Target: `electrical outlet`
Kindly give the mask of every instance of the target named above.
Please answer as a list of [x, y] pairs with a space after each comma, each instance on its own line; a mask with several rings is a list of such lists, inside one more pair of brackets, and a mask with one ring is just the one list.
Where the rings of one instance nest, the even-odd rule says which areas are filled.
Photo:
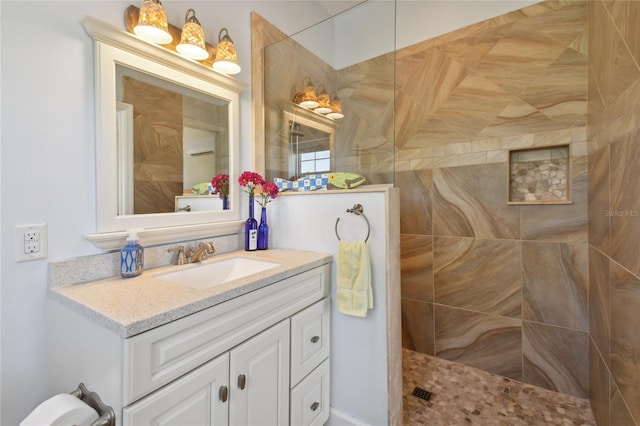
[[16, 260], [19, 262], [28, 261], [46, 258], [48, 256], [47, 233], [47, 224], [36, 224], [34, 225], [20, 225], [16, 226]]

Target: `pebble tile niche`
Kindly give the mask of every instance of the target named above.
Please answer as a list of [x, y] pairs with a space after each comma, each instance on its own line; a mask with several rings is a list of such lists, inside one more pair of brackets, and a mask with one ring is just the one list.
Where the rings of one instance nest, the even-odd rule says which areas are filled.
[[516, 150], [510, 151], [509, 155], [510, 171], [508, 204], [571, 204], [570, 191], [570, 158], [569, 145], [558, 146], [532, 149]]

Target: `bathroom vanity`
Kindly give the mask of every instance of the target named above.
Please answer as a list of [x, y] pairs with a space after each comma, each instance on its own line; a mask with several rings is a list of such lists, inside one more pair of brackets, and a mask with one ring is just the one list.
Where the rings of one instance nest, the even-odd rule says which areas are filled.
[[[51, 289], [50, 320], [52, 383], [62, 388], [71, 383], [83, 382], [100, 394], [103, 400], [115, 409], [118, 425], [168, 424], [224, 425], [228, 424], [323, 425], [329, 417], [330, 317], [329, 289], [331, 255], [297, 250], [270, 250], [262, 252], [236, 252], [215, 256], [202, 263], [153, 269], [133, 279], [112, 279]], [[248, 275], [227, 280], [212, 275], [211, 279], [218, 282], [208, 288], [192, 288], [190, 282], [180, 282], [181, 271], [187, 272], [186, 277], [195, 277], [192, 273], [239, 259]], [[254, 273], [244, 265], [269, 263], [268, 269]]]

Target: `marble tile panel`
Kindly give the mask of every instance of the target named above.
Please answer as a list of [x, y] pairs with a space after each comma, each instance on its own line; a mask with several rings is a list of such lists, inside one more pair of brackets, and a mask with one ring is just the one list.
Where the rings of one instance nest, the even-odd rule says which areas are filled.
[[640, 71], [614, 23], [610, 19], [601, 2], [590, 2], [589, 18], [590, 28], [593, 28], [590, 38], [589, 54], [593, 72], [602, 95], [605, 105], [612, 103], [628, 86], [640, 76]]
[[610, 217], [608, 213], [609, 209], [609, 147], [604, 147], [590, 153], [588, 158], [588, 215], [589, 219], [588, 228], [589, 243], [607, 255], [610, 247], [609, 236]]
[[512, 240], [497, 240], [443, 237], [434, 237], [434, 275], [435, 303], [462, 308], [485, 313], [520, 318], [521, 314], [521, 257], [520, 242]]
[[610, 324], [610, 301], [609, 278], [609, 258], [591, 246], [589, 246], [589, 332], [605, 363], [609, 367], [610, 334], [609, 330]]
[[624, 400], [628, 403], [631, 414], [635, 419], [640, 419], [640, 371], [640, 334], [638, 330], [638, 314], [640, 310], [640, 279], [613, 261], [610, 264], [610, 338], [610, 362], [612, 376]]
[[430, 355], [435, 355], [434, 344], [434, 304], [416, 300], [401, 298], [401, 305], [402, 329], [402, 347]]
[[638, 28], [640, 28], [640, 2], [636, 1], [626, 1], [626, 12], [624, 30], [624, 39], [637, 65], [640, 64], [640, 40], [638, 36]]
[[506, 205], [508, 165], [504, 164], [491, 164], [435, 169], [433, 177], [434, 185], [434, 198], [433, 211], [434, 235], [447, 236], [459, 236], [489, 238], [504, 238], [517, 239], [520, 233], [519, 226], [519, 206], [510, 206]]
[[495, 137], [526, 133], [533, 133], [555, 128], [561, 128], [564, 124], [555, 122], [531, 105], [519, 99], [513, 99], [513, 101], [504, 108], [479, 134], [483, 136], [495, 136]]
[[424, 159], [416, 160], [412, 160], [409, 162], [409, 166], [408, 170], [414, 170], [416, 171], [425, 169], [429, 169], [433, 168], [434, 160], [433, 158], [426, 158]]
[[451, 156], [435, 157], [433, 160], [433, 167], [436, 168], [450, 167], [454, 167], [459, 165], [459, 159], [457, 155], [449, 155]]
[[526, 240], [569, 242], [574, 243], [587, 241], [588, 236], [587, 229], [588, 224], [587, 207], [587, 160], [585, 156], [571, 159], [571, 196], [572, 204], [560, 205], [531, 205], [521, 206], [521, 239]]
[[530, 147], [534, 146], [534, 134], [522, 134], [524, 135], [519, 135], [503, 137], [501, 139], [502, 144], [501, 149], [517, 149]]
[[511, 93], [517, 94], [527, 87], [534, 78], [551, 64], [564, 50], [566, 46], [531, 30], [521, 30], [513, 29], [498, 42], [481, 61], [475, 70], [479, 74], [494, 82]]
[[499, 150], [501, 149], [501, 142], [500, 138], [487, 138], [485, 139], [479, 139], [471, 141], [472, 152], [487, 152]]
[[556, 123], [568, 127], [580, 118], [586, 116], [587, 100], [587, 56], [579, 53], [572, 49], [566, 49], [544, 72], [537, 76], [520, 96], [522, 100], [531, 105]]
[[535, 32], [546, 36], [564, 45], [568, 45], [574, 41], [584, 30], [587, 24], [587, 8], [586, 1], [574, 1], [563, 5], [553, 10], [525, 19], [519, 21], [514, 25], [514, 29], [521, 29]]
[[609, 384], [610, 380], [609, 373], [599, 353], [592, 340], [590, 340], [589, 345], [589, 399], [592, 411], [597, 424], [603, 426], [609, 424]]
[[483, 164], [487, 162], [487, 155], [483, 151], [479, 153], [473, 153], [463, 154], [457, 155], [457, 164], [460, 166]]
[[635, 274], [640, 276], [640, 256], [638, 256], [638, 241], [640, 237], [640, 185], [638, 185], [638, 176], [640, 176], [640, 130], [625, 136], [621, 141], [611, 144], [610, 149], [610, 212], [610, 256], [619, 263]]
[[401, 234], [413, 234], [432, 235], [432, 211], [433, 175], [431, 170], [415, 170], [415, 171], [395, 173], [395, 183], [396, 187], [400, 188], [400, 212]]
[[[396, 106], [395, 110], [396, 146], [405, 146], [420, 133], [424, 127], [425, 118], [429, 118], [451, 94], [465, 77], [467, 73], [463, 65], [453, 60], [435, 49], [431, 49], [397, 59], [396, 68]], [[414, 148], [417, 143], [413, 143]]]
[[625, 402], [620, 392], [611, 379], [610, 386], [609, 416], [609, 425], [614, 426], [638, 426], [639, 423], [635, 422], [631, 414], [628, 406]]
[[487, 163], [494, 163], [507, 162], [509, 158], [509, 151], [505, 150], [501, 150], [497, 151], [489, 151], [485, 154], [487, 154]]
[[435, 304], [435, 353], [438, 357], [457, 362], [497, 374], [518, 380], [522, 377], [521, 363], [522, 359], [521, 320], [517, 319], [479, 313]]
[[522, 349], [523, 353], [523, 381], [548, 389], [587, 399], [589, 380], [588, 376], [589, 360], [588, 333], [570, 329], [523, 321]]
[[433, 302], [433, 290], [434, 286], [433, 267], [433, 237], [424, 235], [401, 234], [400, 248], [401, 252], [401, 292], [403, 298], [420, 300], [429, 302]]
[[588, 37], [589, 29], [588, 31], [588, 24], [584, 29], [576, 38], [573, 42], [569, 44], [569, 47], [581, 53], [581, 54], [588, 55]]
[[587, 299], [588, 263], [588, 252], [586, 243], [573, 244], [523, 241], [522, 246], [523, 278], [523, 319], [558, 326], [587, 331], [588, 327], [588, 303]]
[[444, 146], [444, 155], [449, 155], [462, 154], [471, 153], [472, 151], [471, 146], [471, 142], [464, 142], [462, 143], [448, 144]]

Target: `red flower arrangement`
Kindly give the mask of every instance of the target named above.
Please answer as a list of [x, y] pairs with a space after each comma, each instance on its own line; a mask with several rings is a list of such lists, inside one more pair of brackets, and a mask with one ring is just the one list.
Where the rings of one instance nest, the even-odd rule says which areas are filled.
[[228, 197], [229, 193], [229, 174], [219, 174], [212, 178], [211, 184], [213, 189], [213, 194], [219, 194], [220, 198]]
[[271, 201], [275, 199], [278, 195], [279, 189], [275, 183], [270, 181], [266, 181], [262, 183], [262, 191], [261, 196], [258, 202], [263, 208]]
[[270, 181], [265, 181], [261, 175], [257, 173], [249, 171], [244, 171], [238, 179], [240, 185], [246, 188], [250, 196], [254, 196], [256, 193], [256, 187], [261, 186], [261, 191], [257, 194], [261, 197], [257, 202], [263, 207], [278, 196], [279, 189], [275, 183]]

